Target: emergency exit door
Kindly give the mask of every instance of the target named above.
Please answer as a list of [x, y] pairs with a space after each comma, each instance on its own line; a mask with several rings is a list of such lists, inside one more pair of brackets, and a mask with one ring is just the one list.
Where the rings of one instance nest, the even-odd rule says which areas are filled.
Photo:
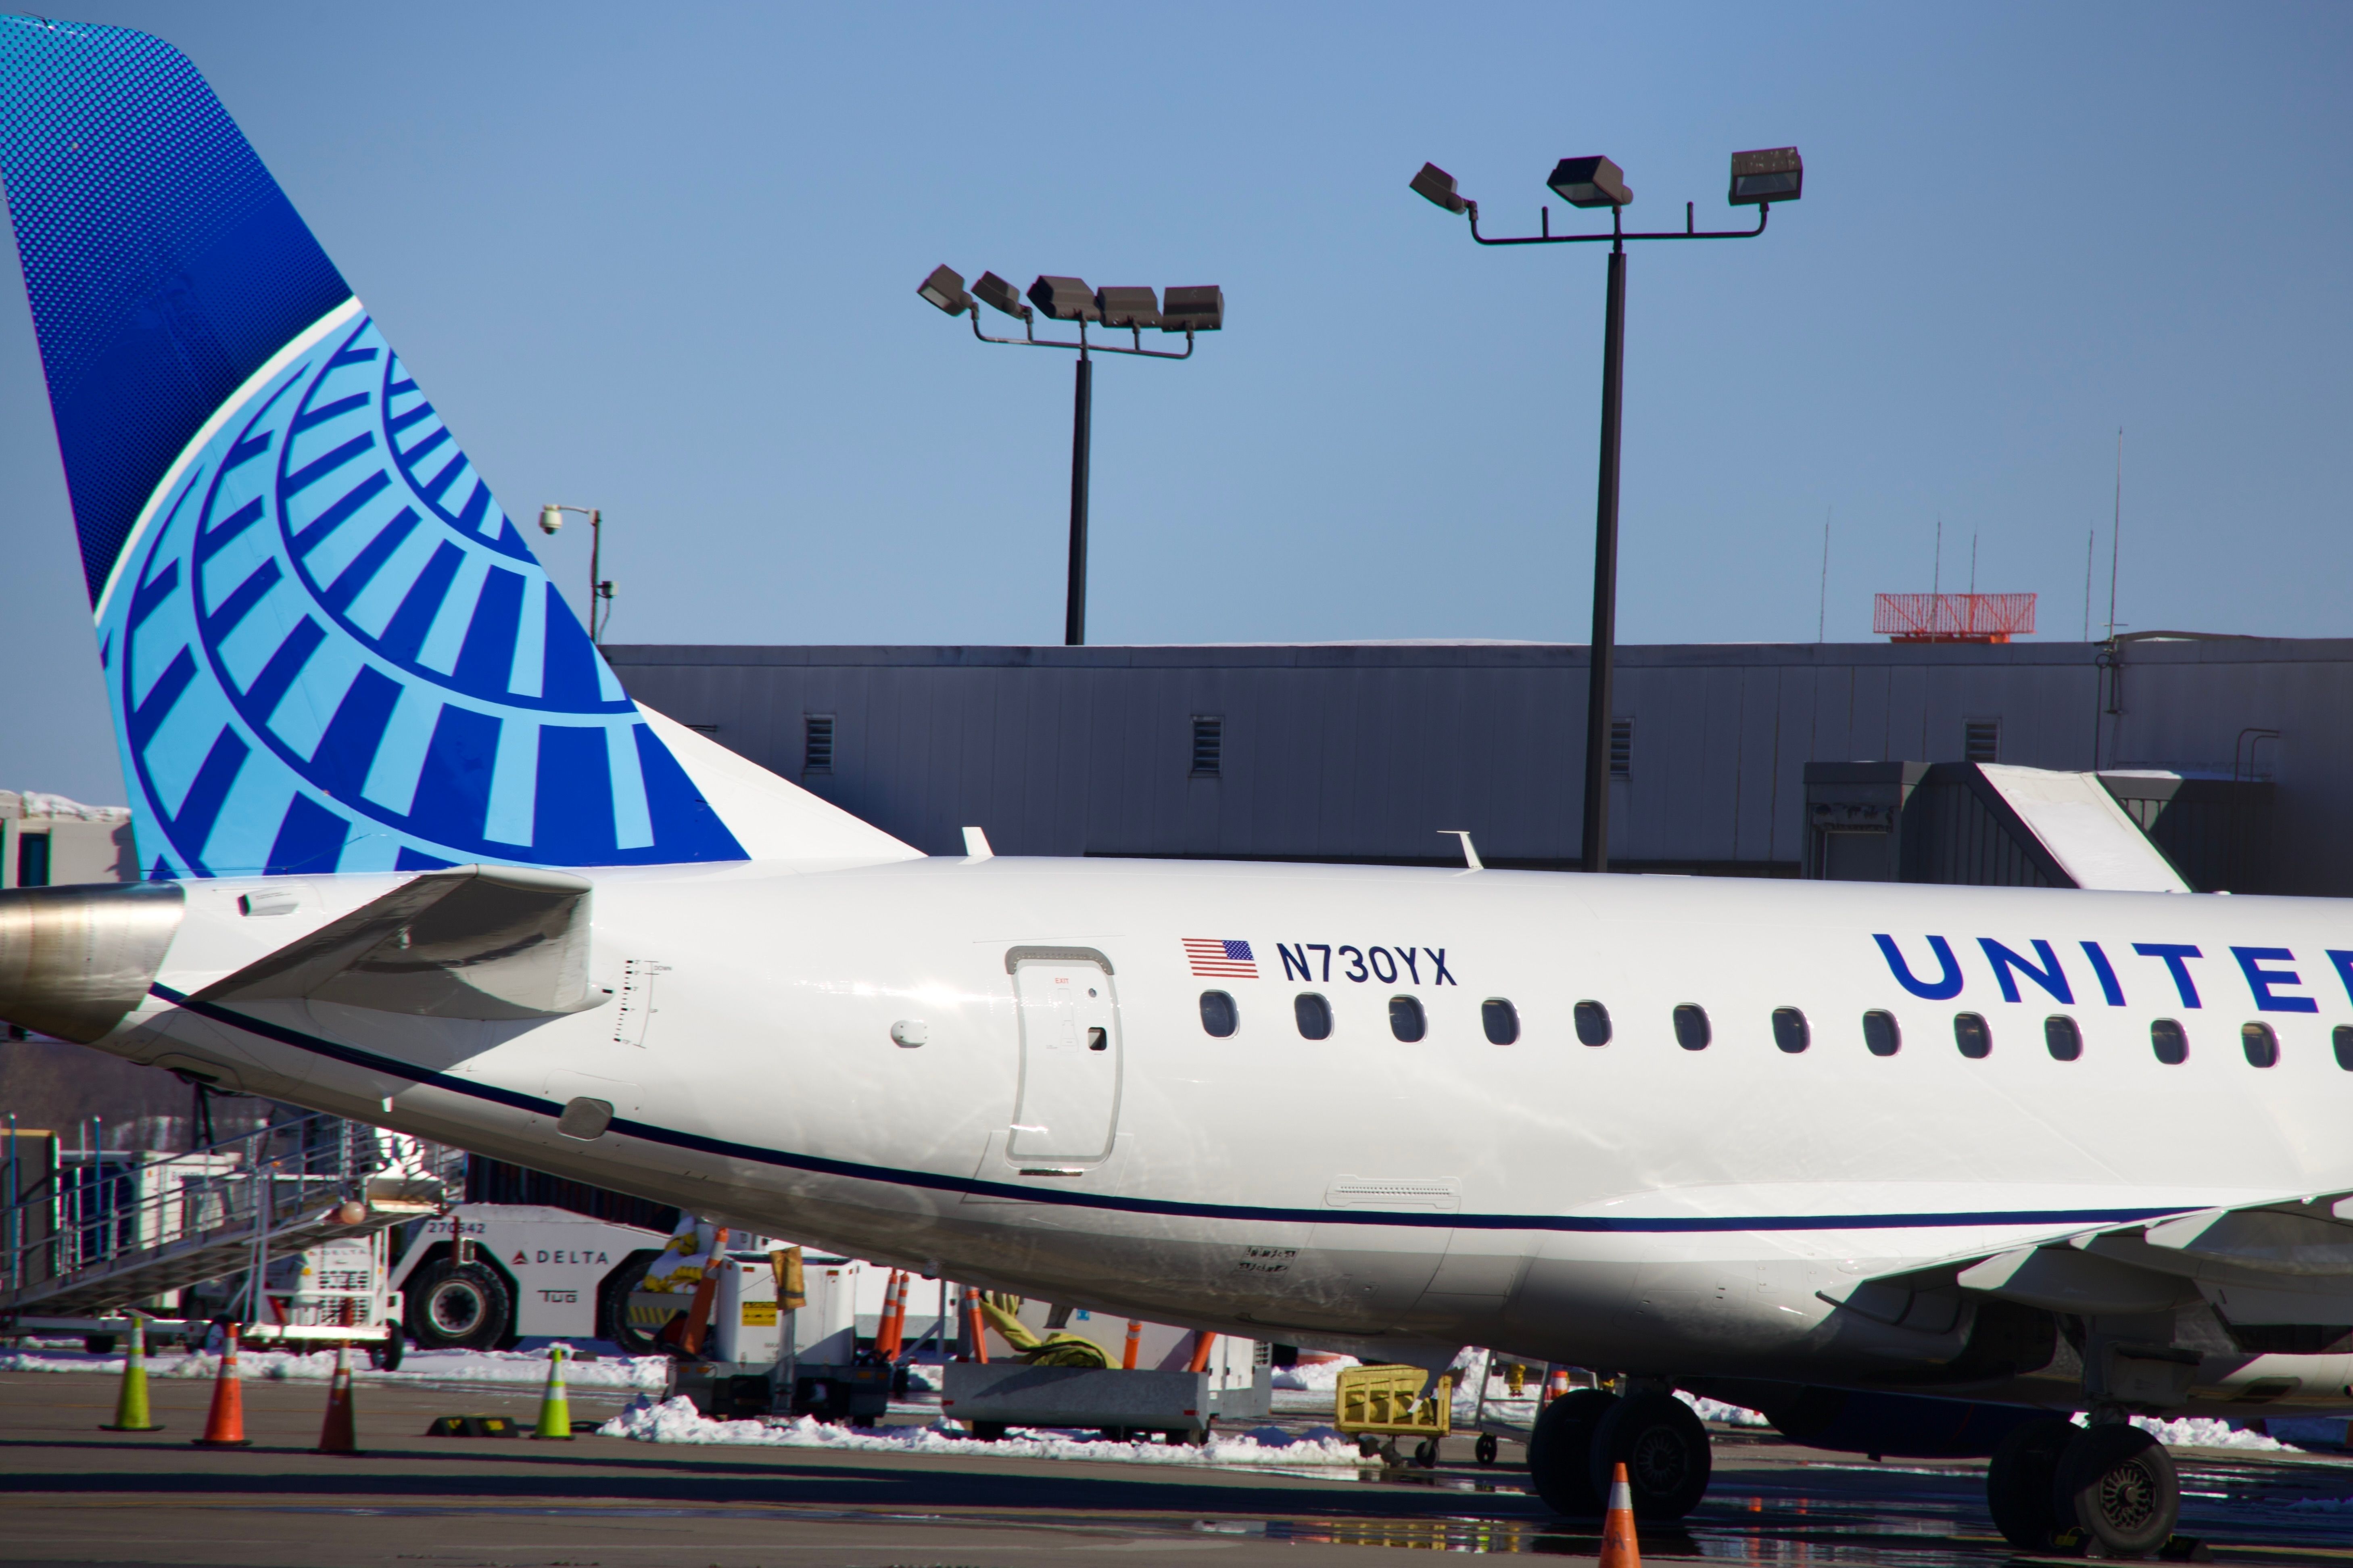
[[1122, 1047], [1117, 1007], [1108, 960], [1090, 950], [1016, 949], [1007, 957], [1016, 990], [1021, 1033], [1020, 1080], [1007, 1149], [1015, 1161], [1070, 1163], [1098, 1160], [1108, 1154], [1113, 1142], [1121, 1083]]

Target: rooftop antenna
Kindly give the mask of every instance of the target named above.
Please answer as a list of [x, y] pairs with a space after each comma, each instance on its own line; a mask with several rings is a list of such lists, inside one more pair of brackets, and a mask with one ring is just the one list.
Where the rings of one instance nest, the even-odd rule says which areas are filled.
[[2087, 542], [2085, 591], [2084, 605], [2083, 639], [2088, 644], [2093, 593], [2096, 528], [2087, 531]]
[[1834, 506], [1826, 509], [1821, 569], [1820, 600], [1818, 614], [1818, 643], [1825, 642], [1827, 591], [1827, 571], [1830, 549], [1831, 521], [1834, 515]]
[[1941, 515], [1938, 514], [1936, 524], [1936, 544], [1935, 565], [1932, 574], [1932, 595], [1929, 624], [1932, 635], [1939, 618], [1938, 608], [1940, 604], [1941, 571]]
[[2116, 616], [2118, 565], [2120, 557], [2121, 497], [2122, 452], [2124, 433], [2120, 426], [2117, 432], [2114, 521], [2112, 524], [2111, 595], [2108, 615], [2107, 636], [2109, 641], [2114, 641], [2117, 624]]
[[1969, 595], [1975, 595], [1978, 534], [1973, 531], [1970, 561]]

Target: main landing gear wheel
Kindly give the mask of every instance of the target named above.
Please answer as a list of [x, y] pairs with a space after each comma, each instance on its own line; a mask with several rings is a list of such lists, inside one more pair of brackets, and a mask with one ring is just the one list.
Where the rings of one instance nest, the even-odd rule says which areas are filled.
[[1988, 1467], [1987, 1493], [1989, 1513], [2006, 1542], [2023, 1552], [2048, 1552], [2060, 1522], [2053, 1498], [2061, 1455], [2080, 1430], [2064, 1419], [2053, 1416], [2030, 1421], [2013, 1429], [1998, 1446]]
[[1634, 1514], [1640, 1520], [1662, 1522], [1681, 1520], [1696, 1507], [1706, 1490], [1712, 1469], [1712, 1454], [1706, 1428], [1690, 1405], [1668, 1394], [1641, 1393], [1620, 1400], [1595, 1426], [1588, 1463], [1589, 1484], [1597, 1497], [1607, 1498], [1616, 1463], [1626, 1465]]
[[1617, 1396], [1599, 1390], [1588, 1389], [1570, 1392], [1546, 1405], [1536, 1419], [1526, 1451], [1531, 1480], [1543, 1501], [1557, 1514], [1573, 1518], [1588, 1518], [1601, 1515], [1607, 1491], [1593, 1489], [1590, 1460], [1596, 1427], [1620, 1402]]
[[2060, 1458], [2052, 1501], [2062, 1525], [2080, 1528], [2104, 1556], [2137, 1559], [2150, 1554], [2169, 1541], [2179, 1518], [2180, 1499], [2178, 1473], [2165, 1447], [2148, 1433], [2126, 1425], [2104, 1423], [2080, 1432], [2068, 1444]]

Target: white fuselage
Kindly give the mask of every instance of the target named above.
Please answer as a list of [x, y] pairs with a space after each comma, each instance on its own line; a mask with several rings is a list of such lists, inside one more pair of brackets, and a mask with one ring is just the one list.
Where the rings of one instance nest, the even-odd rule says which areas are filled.
[[[2353, 1188], [2353, 1081], [2331, 1039], [2353, 1011], [2330, 951], [2353, 948], [2353, 905], [2319, 900], [1212, 863], [938, 858], [831, 870], [772, 863], [595, 871], [593, 982], [615, 999], [572, 1016], [518, 1024], [433, 1020], [314, 1003], [257, 1003], [201, 1017], [171, 1004], [398, 884], [397, 876], [269, 879], [299, 907], [275, 918], [239, 913], [246, 881], [195, 882], [153, 1001], [106, 1042], [111, 1050], [880, 1260], [1103, 1310], [1408, 1356], [1473, 1342], [1535, 1357], [1663, 1375], [1866, 1382], [1935, 1374], [2018, 1397], [2028, 1365], [1967, 1377], [1971, 1312], [1890, 1316], [1841, 1305], [1859, 1283], [2147, 1218]], [[2200, 1375], [2233, 1386], [2278, 1361], [2348, 1363], [2304, 1384], [2353, 1381], [2353, 1358], [2240, 1356]], [[1256, 977], [1197, 973], [1188, 940], [1246, 943]], [[612, 1128], [588, 1142], [557, 1132], [554, 1116], [575, 1097], [612, 1105]], [[1303, 1038], [1293, 1008], [1302, 992], [1328, 999], [1330, 1037]], [[2251, 1020], [2274, 1028], [2278, 1064], [2252, 1067], [2240, 1038]], [[2184, 1026], [2188, 1059], [2165, 1065], [2150, 1046], [2155, 1019]], [[1204, 1028], [1202, 992], [1230, 994], [1239, 1026], [1223, 1038]], [[1956, 1047], [1955, 1014], [1982, 1016], [1993, 1045], [1975, 1059]], [[1862, 1018], [1872, 1008], [1894, 1015], [1901, 1047], [1868, 1051]], [[2044, 1040], [2050, 1016], [2075, 1020], [2081, 1057], [2057, 1060]], [[1704, 1007], [1710, 1043], [1679, 1046], [1673, 1009]], [[1491, 1044], [1482, 1005], [1509, 1001], [1518, 1037]], [[1395, 1037], [1392, 998], [1419, 1002], [1426, 1037]], [[1808, 1048], [1777, 1047], [1774, 1013], [1803, 1012]], [[1609, 1042], [1581, 1044], [1575, 1009], [1606, 1005]], [[1103, 990], [1059, 1012], [1023, 985]], [[1941, 975], [1932, 935], [1954, 956], [1959, 993], [1928, 1000]], [[2002, 977], [1989, 941], [2050, 972]], [[1915, 983], [1902, 984], [1875, 937], [1890, 935]], [[2199, 958], [2145, 956], [2135, 944], [2199, 948]]]

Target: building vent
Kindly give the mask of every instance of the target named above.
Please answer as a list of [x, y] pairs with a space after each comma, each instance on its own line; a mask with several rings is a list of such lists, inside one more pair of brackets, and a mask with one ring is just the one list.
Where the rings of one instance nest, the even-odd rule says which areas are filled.
[[1633, 728], [1633, 719], [1613, 719], [1610, 731], [1609, 752], [1609, 773], [1614, 778], [1630, 778]]
[[2000, 722], [1998, 719], [1968, 720], [1965, 723], [1964, 761], [1972, 763], [1996, 763], [1999, 760]]
[[1221, 773], [1222, 720], [1219, 716], [1196, 716], [1192, 720], [1191, 776], [1216, 777]]
[[803, 771], [805, 774], [830, 773], [833, 770], [835, 723], [833, 715], [811, 715], [805, 716], [805, 755]]

